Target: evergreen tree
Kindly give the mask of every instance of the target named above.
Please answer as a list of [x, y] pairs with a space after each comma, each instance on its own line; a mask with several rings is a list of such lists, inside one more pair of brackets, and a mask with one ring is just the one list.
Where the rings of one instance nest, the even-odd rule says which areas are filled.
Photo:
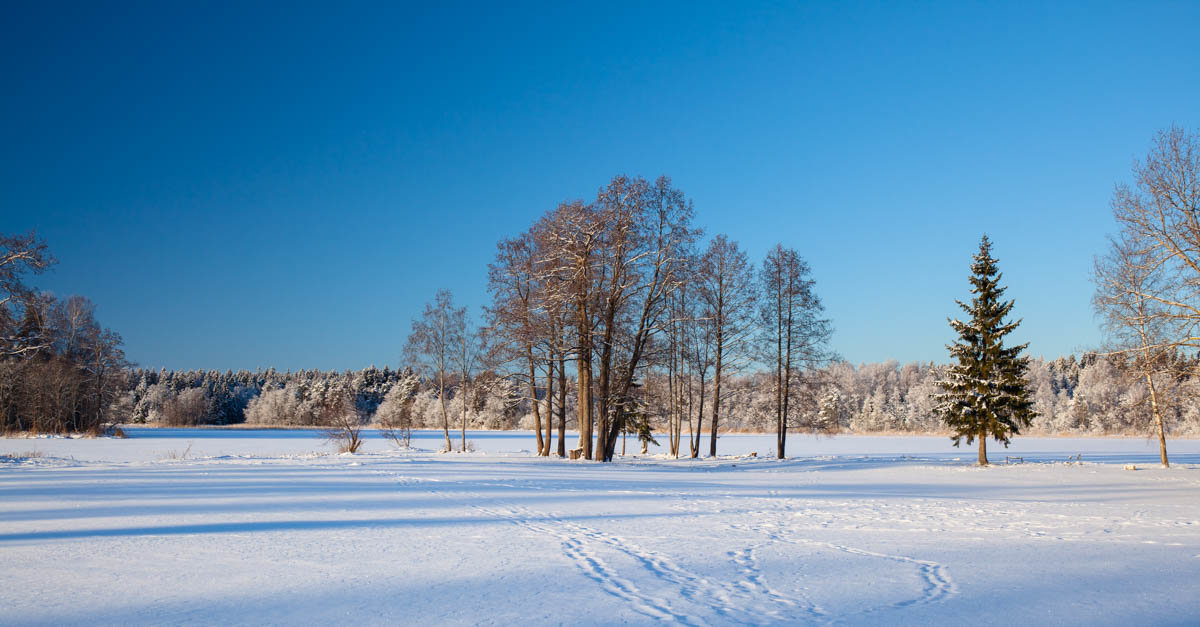
[[1004, 347], [1004, 337], [1017, 328], [1021, 321], [1004, 322], [1015, 302], [1001, 300], [1006, 288], [999, 285], [1001, 275], [991, 254], [991, 241], [984, 235], [971, 268], [971, 292], [975, 295], [969, 305], [956, 301], [970, 317], [970, 321], [948, 320], [959, 336], [959, 340], [947, 347], [957, 363], [947, 368], [946, 377], [937, 383], [944, 392], [934, 395], [937, 415], [955, 432], [952, 438], [956, 448], [965, 437], [968, 446], [978, 439], [978, 464], [987, 466], [986, 439], [989, 435], [1008, 447], [1011, 435], [1019, 433], [1020, 427], [1028, 427], [1035, 416], [1027, 379], [1028, 357], [1019, 356], [1028, 345]]

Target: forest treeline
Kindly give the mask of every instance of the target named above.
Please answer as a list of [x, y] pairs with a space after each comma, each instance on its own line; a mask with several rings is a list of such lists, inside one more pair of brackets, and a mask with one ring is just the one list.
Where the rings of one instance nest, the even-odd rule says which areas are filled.
[[[325, 412], [346, 397], [366, 423], [386, 422], [402, 415], [416, 428], [440, 428], [442, 418], [436, 386], [410, 370], [371, 367], [356, 371], [179, 371], [136, 369], [129, 371], [127, 388], [116, 398], [112, 413], [129, 417], [128, 422], [167, 426], [223, 425], [328, 426], [331, 422]], [[945, 430], [933, 415], [931, 398], [944, 367], [937, 364], [885, 362], [856, 365], [838, 361], [813, 373], [816, 381], [800, 409], [797, 422], [819, 431], [850, 433], [939, 433]], [[1028, 433], [1055, 435], [1145, 435], [1154, 423], [1150, 407], [1136, 371], [1120, 357], [1088, 353], [1049, 360], [1031, 358], [1029, 377], [1038, 416]], [[465, 399], [457, 380], [449, 381], [447, 397], [452, 415], [459, 416], [466, 399], [469, 429], [534, 429], [532, 403], [519, 392], [515, 383], [490, 371], [479, 374]], [[756, 373], [731, 377], [726, 430], [734, 432], [771, 432], [774, 428], [773, 392], [769, 374]], [[1196, 363], [1180, 361], [1170, 382], [1182, 402], [1170, 408], [1173, 434], [1200, 436], [1200, 378], [1190, 375]], [[661, 375], [651, 376], [643, 389], [650, 424], [656, 433], [666, 432], [666, 385]], [[577, 398], [573, 390], [568, 393], [567, 428], [574, 432]], [[545, 388], [541, 388], [538, 401], [545, 412]]]

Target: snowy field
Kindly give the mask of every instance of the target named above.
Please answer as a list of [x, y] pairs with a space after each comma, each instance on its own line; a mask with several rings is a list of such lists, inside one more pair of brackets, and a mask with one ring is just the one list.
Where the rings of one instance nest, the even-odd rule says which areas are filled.
[[[1200, 440], [1170, 441], [1175, 467], [1157, 468], [1156, 444], [1143, 439], [1018, 438], [1009, 450], [991, 448], [994, 468], [974, 468], [974, 449], [955, 449], [942, 437], [792, 437], [789, 461], [770, 460], [773, 436], [729, 435], [720, 441], [727, 458], [691, 460], [631, 456], [611, 465], [531, 458], [532, 434], [470, 432], [474, 454], [437, 454], [441, 433], [418, 433], [412, 451], [395, 451], [374, 435], [360, 455], [339, 455], [313, 431], [138, 430], [128, 439], [0, 439], [0, 539], [0, 624], [634, 624], [665, 620], [690, 625], [767, 623], [1181, 625], [1200, 623]], [[1025, 463], [1004, 465], [1005, 456], [1022, 456]], [[1064, 463], [1078, 453], [1083, 463]]]

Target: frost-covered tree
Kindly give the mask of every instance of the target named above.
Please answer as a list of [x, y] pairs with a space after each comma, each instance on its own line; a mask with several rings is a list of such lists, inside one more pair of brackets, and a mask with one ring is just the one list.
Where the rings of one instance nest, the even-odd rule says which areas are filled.
[[413, 402], [420, 385], [420, 380], [411, 370], [407, 370], [384, 396], [374, 415], [374, 420], [379, 426], [381, 434], [393, 441], [396, 445], [406, 449], [411, 444], [411, 430], [413, 426]]
[[1015, 301], [1001, 301], [1006, 288], [998, 284], [1002, 276], [991, 253], [991, 241], [984, 235], [974, 259], [970, 280], [974, 296], [969, 305], [956, 300], [970, 320], [948, 320], [960, 339], [947, 347], [956, 363], [947, 368], [945, 378], [937, 383], [943, 391], [935, 396], [937, 414], [953, 431], [952, 440], [957, 447], [964, 438], [969, 445], [978, 439], [978, 464], [987, 466], [986, 439], [990, 436], [1007, 447], [1012, 435], [1029, 426], [1035, 414], [1027, 380], [1028, 357], [1020, 356], [1028, 344], [1006, 347], [1003, 339], [1018, 327], [1021, 321], [1006, 322], [1005, 318], [1012, 310]]

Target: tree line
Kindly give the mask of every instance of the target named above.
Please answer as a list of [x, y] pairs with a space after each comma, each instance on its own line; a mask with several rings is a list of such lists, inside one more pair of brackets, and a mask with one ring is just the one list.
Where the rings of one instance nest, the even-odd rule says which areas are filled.
[[[328, 398], [345, 399], [364, 424], [377, 424], [403, 418], [414, 428], [441, 429], [443, 419], [438, 385], [411, 370], [371, 367], [355, 371], [175, 371], [134, 368], [108, 412], [128, 423], [166, 426], [237, 425], [324, 427], [332, 424], [323, 408], [333, 405]], [[837, 361], [808, 373], [814, 381], [803, 396], [793, 394], [791, 410], [806, 429], [823, 433], [944, 433], [948, 428], [934, 412], [937, 382], [944, 378], [946, 365], [927, 362], [880, 362], [859, 364]], [[1129, 357], [1091, 352], [1052, 359], [1030, 358], [1027, 377], [1036, 415], [1026, 433], [1042, 435], [1141, 435], [1154, 430], [1155, 421], [1144, 384]], [[481, 371], [464, 394], [457, 376], [446, 379], [447, 416], [460, 419], [465, 404], [468, 429], [535, 429], [533, 405], [518, 383], [492, 371]], [[756, 371], [730, 376], [726, 383], [728, 411], [722, 423], [728, 432], [773, 432], [776, 427], [774, 372]], [[1181, 401], [1164, 409], [1170, 434], [1200, 436], [1200, 378], [1195, 376], [1197, 362], [1187, 359], [1173, 365], [1170, 392]], [[653, 434], [668, 434], [670, 387], [665, 373], [652, 373], [643, 387], [645, 416]], [[576, 391], [567, 390], [565, 431], [576, 432]], [[537, 388], [542, 417], [546, 416], [546, 388]]]

